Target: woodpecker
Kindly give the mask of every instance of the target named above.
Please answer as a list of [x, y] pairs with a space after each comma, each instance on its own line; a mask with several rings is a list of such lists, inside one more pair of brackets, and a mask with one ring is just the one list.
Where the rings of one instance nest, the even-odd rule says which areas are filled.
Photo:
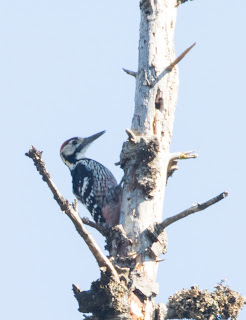
[[96, 223], [101, 222], [105, 222], [111, 226], [118, 224], [119, 220], [121, 203], [121, 189], [113, 175], [106, 167], [94, 160], [85, 157], [85, 153], [92, 142], [106, 132], [103, 131], [86, 138], [75, 137], [68, 140], [63, 143], [60, 149], [60, 155], [64, 163], [65, 163], [71, 171], [73, 192], [76, 197], [81, 203], [85, 205], [88, 210], [91, 214]]

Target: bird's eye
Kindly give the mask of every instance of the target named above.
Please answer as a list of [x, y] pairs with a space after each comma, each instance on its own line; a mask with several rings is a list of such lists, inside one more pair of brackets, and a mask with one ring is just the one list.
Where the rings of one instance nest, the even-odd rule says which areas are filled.
[[74, 145], [75, 145], [79, 142], [77, 140], [73, 140], [72, 143]]

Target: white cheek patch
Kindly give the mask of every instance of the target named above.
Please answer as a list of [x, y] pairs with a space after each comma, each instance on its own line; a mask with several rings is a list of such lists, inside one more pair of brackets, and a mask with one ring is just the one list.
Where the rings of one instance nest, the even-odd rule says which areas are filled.
[[76, 159], [79, 160], [85, 158], [85, 152], [86, 152], [85, 148], [83, 149], [79, 152], [76, 152]]
[[68, 156], [73, 154], [75, 150], [74, 146], [70, 144], [68, 144], [64, 147], [63, 151], [65, 155], [66, 154]]

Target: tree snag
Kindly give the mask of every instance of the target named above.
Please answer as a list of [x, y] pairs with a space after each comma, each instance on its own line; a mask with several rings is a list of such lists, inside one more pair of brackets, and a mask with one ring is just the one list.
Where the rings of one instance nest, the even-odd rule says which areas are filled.
[[[118, 164], [124, 171], [122, 182], [123, 188], [120, 224], [116, 226], [110, 227], [104, 224], [98, 224], [86, 218], [81, 219], [78, 213], [76, 200], [72, 205], [62, 196], [51, 179], [43, 161], [41, 152], [32, 147], [26, 155], [32, 159], [37, 169], [53, 194], [54, 198], [64, 213], [68, 216], [96, 259], [101, 272], [101, 278], [92, 283], [89, 291], [80, 290], [77, 285], [73, 285], [73, 291], [79, 305], [79, 311], [90, 315], [85, 315], [85, 319], [98, 320], [132, 320], [195, 319], [207, 320], [218, 319], [236, 319], [246, 300], [240, 294], [221, 284], [217, 285], [214, 292], [203, 291], [195, 286], [188, 290], [184, 289], [171, 296], [167, 305], [162, 304], [156, 305], [153, 298], [159, 293], [156, 278], [160, 254], [165, 254], [167, 247], [167, 239], [165, 229], [171, 224], [193, 213], [201, 211], [225, 198], [229, 193], [224, 192], [208, 201], [196, 205], [162, 221], [162, 215], [165, 189], [168, 178], [178, 169], [177, 164], [178, 160], [195, 158], [198, 156], [191, 151], [171, 154], [169, 148], [172, 136], [174, 115], [177, 100], [178, 84], [178, 72], [177, 65], [193, 47], [195, 43], [175, 59], [174, 44], [174, 30], [178, 5], [189, 0], [140, 0], [141, 23], [140, 29], [138, 71], [123, 69], [127, 74], [133, 76], [136, 81], [135, 108], [131, 128], [126, 130], [129, 139], [124, 143]], [[85, 227], [85, 224], [98, 230], [106, 238], [106, 248], [110, 255], [106, 257]]]

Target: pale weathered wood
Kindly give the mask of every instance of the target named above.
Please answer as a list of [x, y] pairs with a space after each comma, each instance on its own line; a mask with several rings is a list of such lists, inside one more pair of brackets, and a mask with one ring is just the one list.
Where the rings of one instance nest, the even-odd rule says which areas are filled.
[[[177, 100], [178, 82], [178, 75], [177, 66], [173, 67], [171, 72], [167, 72], [165, 76], [158, 78], [159, 75], [175, 61], [174, 42], [174, 30], [176, 19], [176, 0], [149, 0], [140, 2], [141, 19], [140, 26], [139, 55], [139, 63], [136, 78], [135, 109], [131, 129], [135, 137], [135, 141], [130, 141], [124, 144], [121, 156], [121, 164], [125, 173], [123, 197], [121, 222], [125, 229], [127, 235], [132, 241], [132, 246], [127, 247], [130, 253], [136, 253], [136, 267], [131, 276], [138, 292], [145, 298], [143, 315], [145, 320], [154, 318], [154, 309], [152, 299], [158, 292], [158, 286], [155, 282], [158, 264], [145, 250], [152, 244], [144, 231], [151, 226], [162, 220], [162, 213], [169, 159], [169, 148], [172, 136], [174, 113]], [[139, 271], [138, 277], [134, 275]], [[143, 281], [145, 287], [141, 286]]]

